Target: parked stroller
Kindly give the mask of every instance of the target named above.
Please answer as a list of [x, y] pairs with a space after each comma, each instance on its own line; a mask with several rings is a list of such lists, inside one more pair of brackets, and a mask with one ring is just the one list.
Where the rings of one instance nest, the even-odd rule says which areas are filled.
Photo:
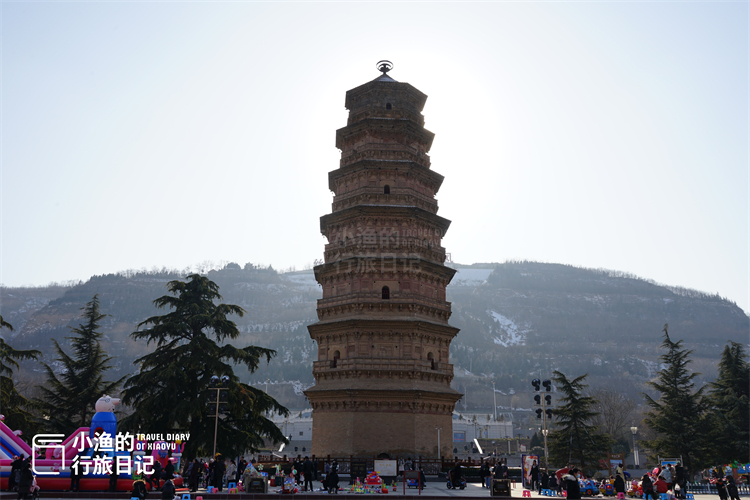
[[448, 489], [457, 489], [464, 490], [467, 484], [465, 479], [463, 477], [459, 477], [456, 481], [453, 476], [455, 475], [453, 470], [448, 472], [448, 480], [446, 485]]

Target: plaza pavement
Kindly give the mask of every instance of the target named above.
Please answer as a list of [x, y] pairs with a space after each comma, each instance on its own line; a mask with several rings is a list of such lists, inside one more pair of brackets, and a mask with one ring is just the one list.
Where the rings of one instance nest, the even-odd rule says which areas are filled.
[[[391, 492], [387, 495], [377, 495], [378, 499], [385, 500], [390, 497], [410, 497], [423, 498], [427, 500], [439, 499], [448, 497], [457, 498], [489, 498], [489, 490], [481, 487], [481, 483], [468, 483], [465, 490], [447, 489], [445, 481], [428, 480], [426, 487], [420, 495], [418, 490], [413, 488], [407, 488], [404, 496], [403, 484], [399, 484], [397, 493]], [[84, 492], [79, 495], [68, 492], [40, 492], [40, 499], [65, 499], [80, 498], [88, 500], [101, 500], [130, 499], [129, 492], [108, 493]], [[228, 494], [225, 489], [221, 494], [206, 494], [204, 489], [190, 495], [192, 500], [196, 500], [196, 496], [202, 496], [204, 500], [260, 500], [267, 499], [272, 496], [282, 497], [276, 492], [278, 488], [269, 488], [269, 494]], [[310, 493], [303, 492], [293, 495], [298, 500], [322, 500], [330, 496], [321, 490]], [[517, 484], [511, 490], [511, 498], [523, 498], [523, 489]], [[1, 492], [0, 500], [16, 500], [18, 495], [14, 493]], [[702, 494], [695, 494], [695, 500], [715, 500], [716, 495]], [[150, 492], [147, 500], [161, 500], [159, 492]], [[530, 498], [535, 499], [548, 498], [531, 491]], [[351, 497], [356, 495], [350, 493], [340, 492], [339, 495], [345, 495]], [[584, 498], [612, 499], [613, 497], [584, 497]], [[357, 497], [376, 497], [371, 494], [365, 495], [361, 494]], [[320, 483], [316, 482], [316, 487], [320, 488]], [[499, 499], [509, 497], [493, 497]], [[344, 481], [340, 484], [344, 487]], [[284, 495], [287, 499], [290, 495]], [[181, 495], [176, 498], [181, 499]]]

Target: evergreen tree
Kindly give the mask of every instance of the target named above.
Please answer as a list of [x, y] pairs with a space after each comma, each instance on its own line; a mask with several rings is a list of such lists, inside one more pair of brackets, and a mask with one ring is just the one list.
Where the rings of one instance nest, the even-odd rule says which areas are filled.
[[535, 432], [530, 441], [529, 445], [530, 449], [538, 448], [543, 446], [543, 440], [539, 435], [539, 433]]
[[[19, 360], [36, 360], [41, 356], [41, 352], [37, 350], [17, 350], [11, 347], [4, 339], [0, 337], [0, 412], [5, 416], [4, 423], [14, 430], [19, 429], [28, 431], [33, 425], [33, 416], [25, 409], [30, 407], [30, 402], [21, 394], [17, 391], [12, 377], [13, 371], [19, 369]], [[5, 328], [13, 332], [13, 326], [0, 316], [0, 329]]]
[[725, 346], [718, 368], [718, 376], [716, 381], [710, 384], [710, 392], [707, 400], [711, 407], [709, 414], [709, 424], [711, 436], [710, 442], [714, 458], [711, 463], [729, 463], [736, 461], [743, 463], [750, 462], [750, 408], [748, 403], [750, 395], [750, 366], [748, 362], [748, 357], [742, 344], [730, 341], [729, 345]]
[[658, 372], [657, 380], [647, 383], [660, 394], [658, 401], [644, 393], [645, 402], [652, 408], [646, 415], [645, 423], [658, 434], [656, 438], [642, 443], [654, 453], [663, 457], [682, 457], [685, 468], [691, 471], [707, 462], [704, 420], [705, 405], [702, 388], [696, 391], [693, 380], [700, 373], [691, 373], [688, 368], [692, 351], [682, 347], [682, 340], [675, 342], [669, 337], [667, 324], [663, 330], [664, 338], [661, 347], [667, 351], [659, 357], [664, 368]]
[[217, 392], [209, 389], [212, 376], [228, 377], [227, 412], [218, 422], [218, 451], [227, 456], [247, 450], [255, 450], [264, 445], [264, 437], [276, 442], [287, 442], [280, 430], [266, 416], [273, 411], [287, 416], [288, 410], [262, 391], [240, 382], [233, 370], [233, 365], [244, 365], [251, 373], [256, 371], [262, 358], [271, 361], [277, 351], [254, 346], [238, 348], [227, 342], [240, 336], [236, 324], [226, 317], [232, 314], [241, 316], [245, 313], [239, 306], [220, 303], [219, 286], [205, 277], [195, 274], [187, 276], [187, 282], [173, 281], [168, 283], [169, 294], [153, 301], [158, 308], [169, 307], [172, 312], [149, 318], [138, 325], [149, 327], [132, 333], [132, 338], [156, 344], [155, 351], [137, 359], [138, 372], [126, 381], [123, 402], [135, 408], [135, 412], [121, 422], [123, 427], [146, 433], [190, 432], [185, 452], [189, 456], [212, 453], [215, 421], [208, 407], [209, 401], [215, 401]]
[[555, 370], [553, 378], [557, 390], [563, 395], [559, 400], [560, 404], [557, 408], [553, 409], [554, 429], [548, 436], [548, 440], [550, 455], [550, 461], [559, 465], [568, 464], [575, 464], [590, 476], [597, 469], [600, 459], [605, 458], [611, 444], [610, 437], [600, 432], [598, 427], [591, 422], [599, 414], [593, 410], [596, 402], [592, 397], [583, 395], [583, 391], [588, 385], [584, 383], [588, 373], [570, 380], [561, 372]]
[[121, 384], [125, 377], [113, 382], [103, 380], [105, 372], [111, 368], [111, 360], [102, 347], [100, 342], [102, 334], [99, 330], [101, 320], [108, 315], [101, 313], [98, 294], [82, 309], [85, 322], [77, 328], [69, 328], [74, 335], [66, 338], [72, 344], [73, 356], [66, 354], [57, 341], [52, 339], [59, 361], [64, 367], [58, 376], [50, 365], [44, 364], [47, 377], [46, 383], [39, 387], [42, 397], [34, 401], [43, 412], [46, 427], [53, 431], [69, 435], [79, 428], [89, 426], [91, 418], [95, 412], [95, 403], [102, 396], [114, 392]]

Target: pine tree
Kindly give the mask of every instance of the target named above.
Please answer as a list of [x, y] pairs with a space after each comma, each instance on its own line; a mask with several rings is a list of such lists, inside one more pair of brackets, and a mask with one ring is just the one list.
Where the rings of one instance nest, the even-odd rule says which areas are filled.
[[[19, 360], [38, 360], [42, 353], [37, 350], [17, 350], [11, 347], [4, 339], [0, 337], [0, 413], [5, 414], [4, 423], [12, 429], [20, 429], [27, 430], [32, 427], [33, 415], [25, 409], [30, 407], [30, 402], [21, 394], [17, 391], [12, 377], [13, 371], [19, 369]], [[13, 332], [13, 326], [0, 316], [0, 329], [5, 328]]]
[[91, 301], [82, 309], [85, 322], [77, 328], [70, 328], [74, 335], [66, 338], [72, 345], [73, 355], [68, 355], [54, 338], [52, 341], [58, 356], [57, 360], [62, 364], [63, 368], [58, 376], [50, 365], [44, 364], [47, 376], [47, 382], [39, 388], [42, 396], [35, 402], [43, 412], [46, 427], [53, 431], [69, 435], [79, 428], [88, 426], [95, 411], [95, 403], [102, 396], [114, 392], [121, 384], [125, 377], [113, 382], [103, 380], [105, 372], [111, 368], [111, 360], [102, 347], [100, 342], [102, 334], [99, 330], [101, 320], [107, 316], [101, 313], [98, 295], [95, 295]]
[[742, 344], [730, 341], [729, 345], [725, 346], [718, 368], [718, 376], [715, 382], [711, 383], [708, 402], [711, 407], [708, 414], [711, 437], [710, 444], [714, 458], [711, 463], [729, 463], [736, 461], [743, 463], [750, 462], [750, 408], [748, 403], [750, 395], [750, 367], [747, 354]]
[[555, 370], [553, 378], [556, 388], [563, 396], [559, 399], [560, 405], [553, 410], [554, 430], [549, 434], [548, 439], [550, 451], [550, 461], [559, 465], [568, 464], [574, 464], [591, 476], [597, 467], [600, 460], [605, 457], [611, 444], [609, 436], [601, 433], [596, 425], [591, 422], [599, 414], [593, 410], [596, 402], [592, 397], [583, 395], [583, 391], [588, 385], [584, 383], [588, 373], [570, 380], [561, 372]]
[[685, 467], [689, 472], [704, 464], [708, 458], [706, 454], [706, 436], [704, 424], [705, 404], [703, 394], [704, 387], [695, 391], [694, 378], [701, 374], [688, 371], [692, 351], [682, 347], [682, 340], [675, 342], [669, 337], [667, 324], [663, 328], [664, 338], [661, 347], [667, 351], [659, 357], [664, 368], [658, 372], [657, 380], [647, 383], [661, 394], [657, 401], [647, 394], [643, 396], [651, 409], [646, 415], [645, 423], [658, 434], [656, 438], [642, 443], [654, 453], [662, 457], [681, 458]]
[[227, 413], [218, 423], [218, 451], [227, 456], [247, 450], [255, 450], [264, 445], [264, 437], [276, 442], [287, 442], [280, 430], [267, 416], [271, 411], [287, 416], [288, 410], [262, 391], [240, 382], [232, 370], [235, 364], [245, 365], [251, 373], [257, 371], [261, 359], [271, 360], [276, 354], [274, 350], [253, 346], [238, 348], [228, 342], [239, 337], [239, 330], [227, 316], [234, 314], [241, 316], [245, 313], [239, 306], [220, 303], [219, 287], [207, 278], [193, 273], [185, 282], [176, 280], [168, 283], [169, 294], [153, 301], [158, 308], [169, 307], [171, 312], [147, 319], [138, 325], [150, 327], [131, 333], [132, 338], [155, 344], [155, 351], [137, 359], [138, 372], [126, 381], [123, 402], [135, 408], [135, 412], [121, 423], [122, 427], [149, 433], [191, 433], [184, 452], [188, 456], [212, 453], [215, 422], [207, 403], [216, 399], [216, 392], [209, 389], [212, 376], [228, 377]]

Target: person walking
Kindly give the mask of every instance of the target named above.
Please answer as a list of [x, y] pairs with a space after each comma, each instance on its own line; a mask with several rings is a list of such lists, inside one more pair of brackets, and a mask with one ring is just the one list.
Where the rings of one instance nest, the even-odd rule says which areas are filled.
[[227, 483], [232, 482], [237, 482], [236, 475], [236, 465], [231, 459], [226, 467], [226, 471]]
[[726, 484], [723, 477], [719, 476], [716, 480], [715, 487], [716, 485], [717, 490], [720, 500], [728, 500], [728, 496]]
[[224, 461], [221, 454], [217, 453], [214, 462], [214, 473], [213, 484], [221, 493], [223, 486], [223, 480], [225, 472], [225, 468]]
[[675, 486], [674, 485], [675, 496], [679, 499], [686, 499], [686, 476], [684, 468], [681, 464], [682, 463], [678, 461], [674, 469], [674, 478], [673, 478]]
[[649, 497], [653, 498], [653, 500], [657, 500], [657, 495], [654, 489], [652, 480], [648, 473], [642, 477], [641, 483], [643, 498], [644, 500], [648, 500]]
[[661, 479], [666, 483], [667, 492], [672, 489], [672, 474], [668, 466], [662, 466], [662, 469], [657, 477]]
[[8, 484], [8, 491], [10, 492], [14, 491], [17, 487], [18, 481], [20, 478], [21, 466], [23, 462], [23, 454], [20, 456], [14, 456], [12, 461]]
[[302, 465], [303, 472], [304, 478], [304, 491], [308, 491], [308, 484], [310, 491], [313, 491], [313, 486], [312, 482], [313, 478], [313, 464], [311, 460], [306, 456]]
[[161, 491], [161, 496], [162, 500], [174, 500], [176, 492], [174, 485], [172, 480], [166, 480]]
[[30, 492], [34, 481], [34, 477], [31, 471], [30, 463], [23, 460], [20, 470], [20, 475], [18, 483], [18, 499], [21, 500], [25, 499]]
[[157, 491], [161, 491], [161, 480], [162, 466], [159, 461], [155, 461], [153, 465], [153, 472], [149, 479], [149, 484], [151, 488]]
[[734, 477], [731, 475], [726, 475], [726, 488], [728, 497], [732, 500], [740, 500], [737, 486]]
[[117, 468], [115, 464], [113, 464], [111, 473], [109, 476], [109, 486], [108, 491], [111, 492], [116, 492], [117, 490], [117, 483], [119, 475]]
[[198, 484], [200, 476], [201, 469], [201, 465], [198, 459], [196, 457], [189, 469], [188, 478], [188, 484], [190, 492], [196, 492], [198, 488]]
[[81, 455], [75, 455], [72, 462], [70, 469], [70, 491], [75, 492], [79, 491], [80, 487], [81, 471], [81, 466], [78, 460]]
[[490, 475], [489, 466], [488, 462], [484, 461], [483, 461], [480, 467], [479, 474], [481, 479], [482, 487], [482, 488], [486, 488], [488, 487], [488, 483], [487, 479]]
[[581, 495], [580, 488], [577, 476], [578, 470], [574, 468], [568, 471], [562, 478], [566, 492], [566, 498], [569, 500], [581, 500]]
[[145, 484], [144, 480], [137, 480], [133, 482], [133, 488], [131, 494], [131, 498], [138, 498], [141, 500], [145, 500], [148, 495]]
[[166, 466], [164, 467], [165, 479], [166, 480], [173, 480], [174, 478], [174, 472], [175, 470], [174, 465], [171, 459], [172, 458], [168, 458]]
[[543, 490], [545, 490], [549, 488], [549, 476], [547, 472], [545, 471], [546, 472], [542, 472], [540, 482], [538, 493], [541, 494]]
[[530, 470], [529, 485], [529, 489], [536, 490], [539, 483], [539, 468], [535, 459]]
[[621, 493], [625, 494], [625, 482], [622, 476], [618, 474], [618, 475], [615, 476], [613, 486], [616, 494]]

